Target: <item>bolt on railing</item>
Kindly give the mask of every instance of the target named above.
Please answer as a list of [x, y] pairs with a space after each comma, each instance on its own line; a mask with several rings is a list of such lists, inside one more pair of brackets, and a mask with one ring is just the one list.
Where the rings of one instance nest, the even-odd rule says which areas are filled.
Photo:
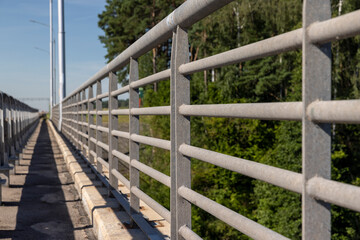
[[[132, 220], [151, 238], [158, 234], [140, 215], [139, 200], [143, 201], [171, 224], [171, 239], [202, 239], [191, 230], [191, 204], [198, 206], [238, 230], [254, 239], [288, 239], [279, 234], [223, 206], [191, 189], [190, 165], [193, 158], [302, 194], [303, 239], [330, 239], [330, 229], [320, 226], [330, 226], [330, 203], [360, 212], [360, 188], [355, 186], [330, 180], [330, 123], [360, 123], [360, 100], [331, 101], [330, 95], [331, 73], [330, 42], [360, 34], [360, 10], [330, 20], [330, 1], [304, 0], [303, 27], [293, 31], [189, 63], [189, 49], [187, 29], [201, 19], [232, 1], [200, 0], [188, 0], [67, 97], [63, 101], [63, 115], [59, 116], [58, 105], [53, 108], [53, 120], [56, 125], [61, 116], [63, 120], [63, 133], [89, 161], [90, 166], [95, 169], [108, 186], [110, 191], [129, 214]], [[303, 49], [303, 102], [190, 105], [189, 75], [196, 72], [275, 55], [296, 49]], [[303, 121], [303, 170], [302, 174], [192, 146], [190, 142], [190, 116], [198, 116], [271, 120], [288, 120]], [[154, 47], [170, 38], [172, 33], [171, 68], [138, 80], [138, 58]], [[138, 108], [138, 87], [170, 79], [171, 105], [158, 107]], [[140, 115], [171, 115], [170, 141], [139, 135], [139, 119]], [[139, 143], [170, 150], [170, 177], [144, 164], [139, 161]], [[170, 211], [143, 192], [139, 186], [139, 171], [170, 187]], [[117, 88], [116, 71], [130, 64], [129, 85]], [[117, 105], [117, 96], [128, 92], [130, 96], [128, 109], [119, 109]], [[118, 115], [129, 115], [129, 132], [118, 130]], [[118, 140], [129, 140], [129, 155], [118, 151]], [[129, 166], [129, 180], [118, 171], [118, 160]], [[130, 192], [130, 201], [117, 191], [119, 180]], [[101, 83], [106, 77], [109, 82], [109, 92], [101, 91]], [[102, 126], [102, 116], [109, 116], [109, 127]], [[108, 98], [108, 110], [102, 110], [102, 102], [103, 98]], [[109, 171], [109, 181], [102, 173], [103, 166]], [[104, 143], [103, 132], [108, 135], [108, 144]], [[93, 97], [93, 89], [96, 84], [96, 95]], [[108, 162], [104, 157], [103, 153], [108, 153]]]

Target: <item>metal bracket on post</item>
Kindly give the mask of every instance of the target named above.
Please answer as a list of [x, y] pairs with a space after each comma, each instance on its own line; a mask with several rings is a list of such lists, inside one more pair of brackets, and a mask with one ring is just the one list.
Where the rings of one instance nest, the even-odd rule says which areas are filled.
[[330, 43], [319, 46], [311, 42], [307, 30], [312, 23], [326, 20], [331, 18], [331, 6], [329, 0], [322, 1], [314, 0], [305, 0], [303, 11], [303, 91], [303, 117], [302, 121], [303, 125], [302, 153], [303, 163], [303, 184], [302, 207], [302, 239], [331, 239], [331, 219], [330, 204], [315, 199], [308, 194], [306, 190], [306, 186], [309, 179], [316, 176], [320, 176], [326, 179], [331, 177], [331, 124], [318, 123], [312, 122], [306, 115], [308, 106], [313, 102], [319, 100], [331, 100], [331, 45]]

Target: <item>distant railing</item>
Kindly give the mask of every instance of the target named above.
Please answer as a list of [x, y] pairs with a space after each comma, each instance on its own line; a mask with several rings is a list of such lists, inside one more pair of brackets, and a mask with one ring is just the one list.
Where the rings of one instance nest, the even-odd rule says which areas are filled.
[[[360, 123], [360, 100], [331, 101], [331, 41], [351, 37], [360, 33], [360, 10], [331, 19], [330, 1], [304, 0], [303, 28], [189, 63], [189, 47], [187, 29], [198, 21], [232, 1], [202, 0], [188, 0], [67, 97], [63, 101], [61, 130], [101, 173], [104, 166], [109, 170], [109, 188], [133, 219], [148, 236], [153, 236], [152, 228], [139, 217], [139, 199], [143, 201], [171, 224], [171, 239], [202, 239], [191, 230], [191, 204], [198, 206], [238, 230], [254, 239], [287, 239], [287, 238], [225, 207], [191, 189], [191, 158], [195, 158], [238, 173], [302, 194], [302, 203], [303, 239], [331, 239], [330, 203], [360, 212], [360, 187], [330, 180], [331, 154], [331, 140], [330, 123]], [[275, 55], [296, 49], [302, 49], [303, 61], [303, 102], [297, 102], [199, 105], [190, 105], [190, 80], [187, 76], [196, 72]], [[303, 127], [302, 153], [303, 159], [302, 174], [207, 150], [190, 145], [190, 116], [199, 116], [272, 120], [289, 120], [302, 121]], [[139, 80], [137, 59], [151, 49], [171, 37], [172, 33], [171, 68]], [[171, 106], [139, 108], [139, 87], [165, 80], [170, 78]], [[139, 119], [140, 115], [170, 115], [171, 123], [171, 141], [139, 135]], [[144, 164], [139, 161], [139, 143], [170, 150], [170, 177]], [[139, 187], [139, 171], [170, 187], [170, 211], [145, 194]], [[126, 66], [130, 63], [129, 84], [118, 89], [116, 71]], [[129, 132], [118, 131], [118, 115], [129, 115]], [[118, 109], [117, 96], [129, 92], [129, 109]], [[117, 146], [120, 138], [129, 140], [129, 155], [120, 152]], [[118, 192], [118, 180], [130, 190], [130, 202]], [[118, 171], [118, 159], [129, 166], [129, 180]], [[101, 81], [108, 77], [109, 90], [104, 92], [101, 88]], [[102, 118], [105, 114], [109, 118], [109, 127], [102, 126]], [[102, 101], [106, 97], [109, 102], [107, 111], [102, 109]], [[108, 144], [103, 142], [102, 133], [108, 133]], [[58, 123], [59, 115], [54, 114], [53, 122]], [[104, 160], [104, 153], [108, 153], [108, 161]], [[93, 96], [94, 86], [97, 92]]]
[[10, 170], [9, 159], [16, 157], [16, 153], [20, 151], [25, 142], [29, 135], [34, 124], [39, 118], [39, 114], [38, 110], [30, 107], [24, 103], [0, 91], [0, 154], [0, 172], [6, 171]]

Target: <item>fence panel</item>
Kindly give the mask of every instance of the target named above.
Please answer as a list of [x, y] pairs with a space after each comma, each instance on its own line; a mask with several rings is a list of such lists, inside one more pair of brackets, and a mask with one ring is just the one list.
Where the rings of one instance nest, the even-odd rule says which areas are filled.
[[[303, 27], [299, 29], [195, 61], [189, 63], [189, 47], [187, 29], [197, 22], [232, 1], [200, 0], [188, 0], [168, 16], [72, 93], [64, 99], [62, 109], [55, 105], [53, 109], [53, 120], [57, 125], [63, 117], [64, 124], [62, 131], [77, 147], [79, 151], [87, 147], [87, 158], [103, 181], [109, 182], [109, 190], [129, 214], [132, 220], [151, 238], [158, 235], [140, 214], [139, 201], [143, 200], [171, 224], [171, 239], [201, 239], [191, 229], [191, 204], [196, 205], [254, 239], [285, 239], [287, 238], [205, 197], [191, 189], [191, 157], [289, 190], [301, 194], [303, 207], [302, 218], [302, 231], [303, 239], [331, 239], [330, 202], [360, 212], [356, 199], [360, 193], [359, 187], [330, 180], [331, 152], [330, 123], [360, 123], [360, 100], [331, 101], [331, 53], [330, 42], [360, 34], [360, 10], [331, 19], [330, 1], [305, 0], [303, 11]], [[190, 105], [190, 82], [192, 73], [283, 53], [302, 48], [303, 60], [303, 102]], [[302, 121], [303, 127], [303, 173], [297, 173], [239, 158], [191, 146], [190, 141], [190, 116], [272, 120]], [[172, 33], [171, 68], [139, 80], [137, 59], [151, 49], [170, 38]], [[170, 106], [139, 108], [139, 97], [138, 88], [147, 85], [170, 79]], [[170, 115], [170, 141], [139, 135], [139, 119], [140, 115]], [[139, 161], [139, 143], [170, 150], [170, 176], [160, 172]], [[170, 212], [141, 190], [139, 184], [139, 172], [144, 173], [170, 188]], [[116, 71], [121, 69], [130, 63], [129, 85], [117, 88]], [[130, 93], [129, 109], [119, 109], [117, 102], [118, 94]], [[120, 131], [118, 125], [118, 115], [129, 116], [129, 132]], [[118, 171], [118, 159], [129, 166], [129, 180]], [[118, 148], [119, 139], [129, 141], [129, 154], [121, 152]], [[119, 180], [130, 192], [130, 200], [121, 195], [117, 185]], [[109, 76], [109, 92], [103, 93], [101, 89], [101, 81]], [[102, 111], [102, 99], [109, 98], [109, 108]], [[108, 128], [102, 126], [102, 118], [106, 114], [109, 118]], [[109, 168], [109, 180], [102, 172], [102, 167]], [[109, 145], [103, 142], [101, 134], [107, 134]], [[96, 96], [93, 96], [93, 85], [96, 85]], [[108, 152], [109, 159], [105, 159], [103, 152]], [[84, 93], [88, 89], [87, 100]]]

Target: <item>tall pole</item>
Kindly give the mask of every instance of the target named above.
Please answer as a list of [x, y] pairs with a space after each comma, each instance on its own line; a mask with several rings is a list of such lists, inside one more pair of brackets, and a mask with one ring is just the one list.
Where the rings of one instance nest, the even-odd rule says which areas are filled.
[[49, 12], [50, 20], [49, 18], [50, 24], [50, 95], [49, 99], [50, 111], [50, 119], [52, 119], [52, 108], [54, 104], [53, 103], [53, 75], [54, 77], [53, 68], [53, 29], [52, 25], [53, 21], [52, 16], [52, 0], [49, 0]]
[[64, 20], [64, 0], [58, 0], [58, 32], [59, 54], [59, 105], [59, 127], [58, 125], [59, 130], [61, 130], [62, 120], [62, 102], [66, 95], [66, 89], [65, 68], [65, 41]]

